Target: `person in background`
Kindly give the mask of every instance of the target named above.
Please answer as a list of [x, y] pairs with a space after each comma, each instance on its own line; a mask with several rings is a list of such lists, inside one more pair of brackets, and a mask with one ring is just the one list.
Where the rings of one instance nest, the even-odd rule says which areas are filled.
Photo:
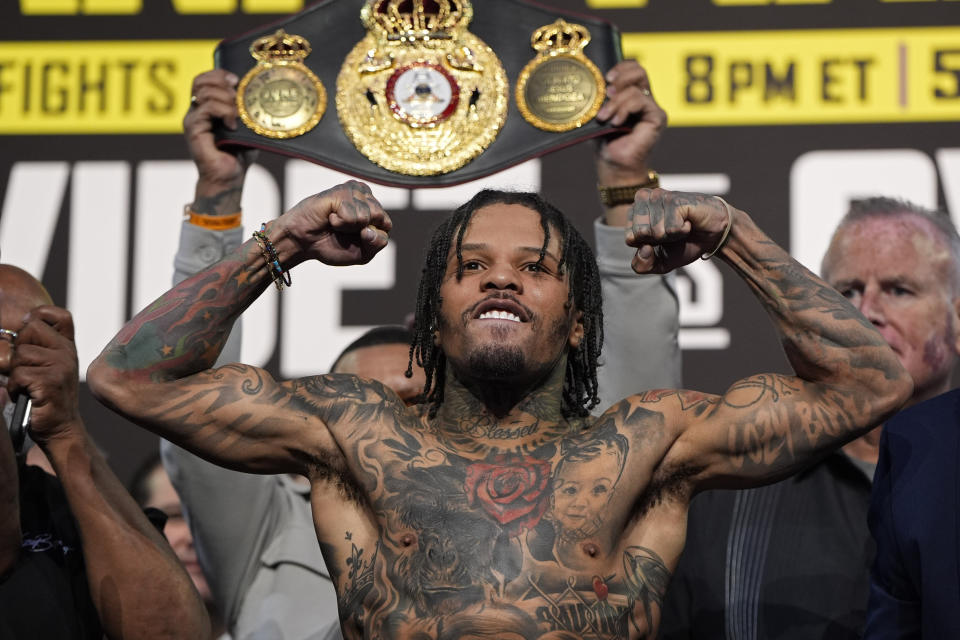
[[951, 388], [950, 374], [960, 357], [960, 238], [949, 217], [901, 202], [881, 202], [875, 205], [876, 212], [848, 225], [853, 254], [872, 264], [883, 280], [850, 283], [851, 294], [858, 297], [913, 375], [918, 392], [913, 406], [888, 420], [883, 429], [869, 512], [869, 525], [877, 550], [871, 574], [865, 640], [960, 637], [960, 531], [957, 520], [960, 513], [960, 391]]
[[213, 601], [208, 583], [197, 558], [192, 535], [183, 515], [179, 496], [173, 486], [157, 452], [145, 460], [135, 472], [130, 484], [130, 494], [142, 509], [154, 509], [163, 513], [166, 518], [163, 534], [186, 570], [204, 603], [211, 622], [211, 640], [230, 640], [221, 616]]
[[25, 455], [16, 456], [9, 430], [0, 435], [0, 638], [14, 640], [27, 638], [142, 639], [207, 637], [210, 625], [199, 595], [167, 542], [122, 486], [90, 439], [79, 412], [77, 359], [70, 312], [55, 306], [43, 286], [27, 272], [10, 265], [0, 265], [0, 314], [3, 339], [0, 343], [0, 373], [3, 377], [0, 402], [6, 409], [14, 397], [24, 393], [32, 400], [29, 433], [49, 461], [57, 477], [24, 463]]
[[[859, 639], [864, 629], [874, 549], [867, 526], [872, 481], [878, 460], [878, 444], [885, 427], [880, 425], [796, 476], [766, 487], [741, 491], [714, 491], [699, 496], [692, 504], [687, 543], [666, 600], [662, 636], [666, 640], [767, 638], [772, 640]], [[891, 347], [915, 384], [906, 406], [917, 404], [949, 389], [951, 372], [960, 355], [960, 317], [958, 313], [960, 273], [960, 242], [948, 216], [900, 200], [877, 197], [854, 201], [835, 231], [820, 270], [825, 280], [858, 308]], [[877, 564], [883, 568], [890, 552], [881, 549]], [[896, 628], [888, 619], [880, 627]]]

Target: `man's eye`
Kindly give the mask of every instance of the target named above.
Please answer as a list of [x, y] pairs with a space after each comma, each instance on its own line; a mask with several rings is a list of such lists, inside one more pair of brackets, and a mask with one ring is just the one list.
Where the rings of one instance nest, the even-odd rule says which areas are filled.
[[463, 264], [463, 270], [468, 271], [479, 270], [481, 267], [480, 263], [476, 261], [465, 261]]
[[894, 296], [909, 296], [913, 294], [912, 290], [901, 286], [892, 286], [892, 292]]
[[847, 298], [848, 300], [852, 300], [859, 296], [860, 292], [857, 288], [843, 288], [839, 290], [839, 291], [843, 297]]
[[544, 273], [548, 271], [543, 264], [537, 262], [525, 264], [523, 268], [527, 271], [537, 273]]

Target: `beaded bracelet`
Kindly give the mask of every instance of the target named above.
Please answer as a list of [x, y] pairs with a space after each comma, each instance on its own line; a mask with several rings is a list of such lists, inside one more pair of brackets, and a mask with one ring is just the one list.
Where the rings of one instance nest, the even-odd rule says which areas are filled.
[[264, 222], [259, 231], [254, 231], [252, 235], [257, 242], [262, 256], [266, 263], [272, 279], [277, 289], [282, 291], [285, 284], [288, 287], [292, 286], [292, 280], [289, 271], [283, 269], [279, 261], [279, 257], [273, 245], [265, 233], [266, 225]]

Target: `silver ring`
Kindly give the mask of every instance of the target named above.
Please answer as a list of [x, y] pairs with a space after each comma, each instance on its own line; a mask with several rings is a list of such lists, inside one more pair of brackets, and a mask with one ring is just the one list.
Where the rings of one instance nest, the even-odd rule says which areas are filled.
[[651, 93], [650, 89], [646, 88], [642, 88], [642, 94], [649, 97], [651, 94]]
[[18, 332], [13, 330], [6, 329], [0, 328], [0, 337], [7, 338], [12, 342], [18, 338]]
[[195, 95], [191, 95], [190, 101], [190, 105], [191, 107], [196, 106], [196, 105], [198, 101], [198, 97]]

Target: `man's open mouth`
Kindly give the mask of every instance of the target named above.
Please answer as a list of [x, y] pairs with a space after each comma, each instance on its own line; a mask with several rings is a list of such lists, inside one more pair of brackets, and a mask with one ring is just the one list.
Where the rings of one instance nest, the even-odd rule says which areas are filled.
[[507, 311], [491, 310], [493, 311], [487, 311], [480, 315], [478, 319], [490, 319], [507, 320], [519, 323], [521, 321], [519, 316]]
[[474, 319], [484, 320], [488, 319], [508, 321], [520, 323], [528, 322], [530, 319], [530, 314], [520, 303], [508, 298], [489, 298], [478, 304], [474, 310]]

